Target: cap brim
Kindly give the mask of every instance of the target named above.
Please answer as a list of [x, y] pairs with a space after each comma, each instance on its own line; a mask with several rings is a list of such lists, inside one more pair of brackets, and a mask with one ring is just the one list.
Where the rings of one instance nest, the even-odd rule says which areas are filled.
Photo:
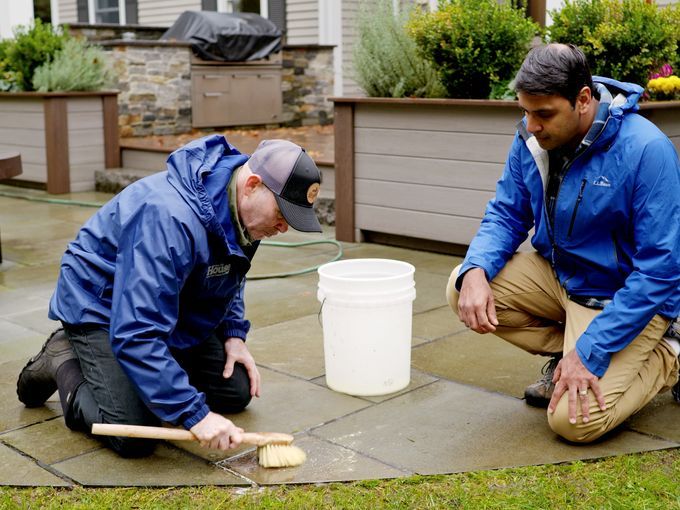
[[323, 232], [315, 212], [312, 206], [308, 207], [301, 206], [287, 201], [279, 196], [274, 194], [281, 213], [289, 226], [298, 231], [305, 232]]

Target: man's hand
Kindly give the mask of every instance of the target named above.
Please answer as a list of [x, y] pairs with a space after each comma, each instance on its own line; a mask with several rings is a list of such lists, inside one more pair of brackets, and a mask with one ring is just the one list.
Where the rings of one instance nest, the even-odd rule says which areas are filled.
[[458, 304], [459, 317], [465, 324], [469, 328], [478, 333], [485, 333], [494, 332], [498, 323], [496, 315], [494, 299], [492, 291], [482, 268], [473, 268], [466, 272], [463, 279]]
[[242, 441], [242, 437], [243, 429], [235, 426], [231, 421], [216, 413], [211, 412], [189, 430], [199, 439], [201, 446], [213, 449], [226, 450], [238, 447]]
[[260, 375], [255, 363], [254, 359], [248, 350], [242, 338], [232, 337], [225, 342], [226, 362], [223, 374], [223, 378], [227, 379], [231, 377], [233, 373], [235, 362], [241, 362], [245, 367], [249, 376], [250, 382], [250, 392], [251, 396], [260, 397]]
[[568, 390], [568, 404], [569, 422], [576, 425], [577, 417], [577, 397], [580, 402], [583, 420], [584, 424], [590, 420], [589, 409], [589, 398], [588, 389], [591, 389], [602, 411], [606, 409], [604, 397], [599, 386], [599, 378], [593, 374], [584, 366], [575, 349], [561, 359], [552, 378], [555, 388], [548, 407], [548, 412], [552, 414], [563, 394]]

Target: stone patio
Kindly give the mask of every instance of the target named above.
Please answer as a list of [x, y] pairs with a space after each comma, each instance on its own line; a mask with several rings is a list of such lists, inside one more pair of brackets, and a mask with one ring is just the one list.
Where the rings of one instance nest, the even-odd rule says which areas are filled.
[[[667, 394], [659, 396], [639, 414], [614, 433], [593, 445], [572, 446], [557, 438], [548, 427], [544, 411], [527, 407], [521, 399], [524, 386], [535, 379], [545, 360], [527, 354], [492, 336], [481, 336], [467, 331], [448, 309], [443, 293], [447, 277], [460, 258], [373, 244], [344, 244], [344, 258], [382, 257], [407, 261], [415, 265], [417, 298], [414, 303], [411, 386], [394, 395], [361, 398], [337, 393], [324, 386], [323, 332], [319, 324], [315, 273], [290, 278], [251, 281], [247, 287], [246, 304], [253, 327], [248, 344], [259, 365], [263, 380], [262, 398], [255, 400], [244, 413], [228, 417], [247, 430], [269, 430], [295, 433], [297, 445], [307, 451], [308, 461], [298, 468], [264, 470], [257, 465], [254, 449], [242, 448], [229, 454], [206, 450], [193, 443], [163, 443], [150, 459], [124, 460], [102, 447], [96, 439], [66, 429], [56, 393], [43, 408], [27, 409], [16, 399], [16, 377], [29, 356], [36, 352], [56, 325], [45, 317], [63, 249], [82, 223], [95, 211], [91, 208], [36, 202], [0, 196], [0, 228], [4, 261], [0, 266], [0, 361], [0, 484], [23, 486], [125, 486], [250, 485], [321, 482], [398, 477], [572, 461], [680, 446], [680, 409]], [[337, 250], [329, 244], [294, 249], [263, 246], [256, 257], [252, 274], [298, 269], [331, 260]], [[289, 233], [276, 240], [292, 241], [334, 237], [332, 226], [320, 236]], [[104, 201], [111, 196], [97, 192], [58, 197], [84, 201]], [[0, 191], [45, 198], [45, 193], [0, 186]]]

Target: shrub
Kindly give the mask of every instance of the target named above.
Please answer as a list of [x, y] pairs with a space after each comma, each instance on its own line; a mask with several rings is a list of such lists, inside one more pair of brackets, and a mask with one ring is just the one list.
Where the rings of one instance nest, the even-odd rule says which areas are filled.
[[392, 0], [366, 0], [361, 3], [357, 18], [358, 40], [354, 49], [355, 79], [368, 95], [374, 97], [440, 97], [444, 95], [444, 90], [440, 83], [436, 72], [429, 63], [418, 54], [417, 47], [404, 28], [409, 13], [394, 13]]
[[53, 60], [44, 64], [36, 69], [33, 78], [33, 87], [40, 92], [55, 91], [75, 91], [100, 90], [109, 86], [112, 80], [111, 74], [106, 64], [106, 55], [100, 47], [94, 46], [89, 46], [86, 40], [78, 38], [71, 38], [65, 42], [63, 48], [54, 56]]
[[674, 36], [676, 44], [676, 51], [673, 59], [667, 62], [672, 65], [674, 69], [680, 69], [680, 4], [676, 3], [668, 6], [662, 12], [662, 14], [670, 26], [674, 28], [675, 35]]
[[611, 77], [618, 80], [646, 84], [651, 72], [666, 63], [676, 63], [679, 34], [680, 6], [671, 6], [661, 9], [653, 3], [647, 3], [643, 0], [565, 0], [565, 4], [560, 11], [552, 11], [553, 24], [549, 29], [550, 39], [555, 42], [571, 43], [579, 46], [585, 53], [593, 74]]
[[493, 90], [503, 91], [520, 66], [530, 46], [532, 39], [540, 30], [538, 25], [526, 18], [524, 11], [509, 2], [500, 3], [495, 0], [441, 0], [438, 11], [416, 15], [409, 22], [409, 31], [424, 56], [430, 60], [438, 71], [449, 97], [468, 98], [488, 98]]
[[35, 69], [46, 62], [50, 61], [58, 51], [62, 49], [65, 42], [69, 38], [68, 34], [54, 28], [49, 24], [42, 23], [40, 19], [36, 19], [32, 25], [19, 27], [15, 31], [15, 39], [5, 46], [5, 71], [11, 73], [14, 89], [32, 91], [32, 80]]
[[8, 55], [8, 51], [12, 42], [12, 41], [8, 39], [6, 40], [0, 40], [0, 92], [11, 91], [19, 90], [16, 84], [18, 80], [15, 73], [9, 68]]

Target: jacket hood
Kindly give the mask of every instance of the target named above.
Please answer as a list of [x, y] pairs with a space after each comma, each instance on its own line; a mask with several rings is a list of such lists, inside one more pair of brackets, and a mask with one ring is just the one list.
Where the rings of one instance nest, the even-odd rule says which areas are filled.
[[197, 215], [208, 230], [225, 237], [224, 231], [216, 215], [209, 193], [204, 184], [204, 175], [213, 170], [219, 161], [225, 158], [230, 162], [231, 171], [247, 162], [248, 156], [242, 154], [235, 148], [231, 146], [223, 135], [210, 135], [191, 142], [173, 152], [169, 157], [167, 161], [168, 180]]
[[631, 113], [636, 112], [639, 108], [638, 101], [644, 91], [644, 89], [639, 85], [627, 82], [622, 82], [609, 78], [597, 76], [593, 76], [593, 82], [598, 89], [597, 84], [601, 84], [608, 90], [612, 97], [610, 108], [610, 112], [615, 116], [619, 111], [622, 113]]
[[623, 82], [608, 78], [593, 76], [593, 83], [599, 94], [599, 108], [592, 126], [581, 143], [581, 148], [585, 149], [590, 146], [601, 147], [610, 145], [617, 134], [620, 128], [624, 115], [636, 112], [639, 108], [638, 101], [644, 89], [636, 84]]

